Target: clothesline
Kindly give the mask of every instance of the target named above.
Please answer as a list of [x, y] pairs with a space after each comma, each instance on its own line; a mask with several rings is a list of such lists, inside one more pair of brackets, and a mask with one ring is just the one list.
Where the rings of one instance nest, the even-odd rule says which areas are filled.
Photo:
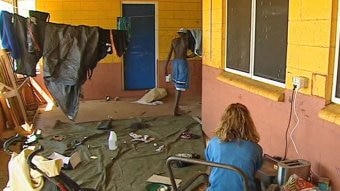
[[[63, 111], [69, 119], [74, 120], [78, 112], [79, 98], [81, 87], [87, 79], [91, 79], [92, 73], [98, 62], [108, 54], [113, 54], [113, 46], [116, 54], [120, 57], [126, 52], [128, 45], [128, 38], [126, 30], [103, 29], [99, 27], [95, 27], [82, 25], [78, 26], [48, 22], [42, 23], [47, 20], [48, 13], [36, 11], [32, 11], [32, 15], [38, 20], [37, 24], [28, 23], [27, 18], [7, 11], [1, 11], [0, 17], [1, 23], [0, 28], [4, 29], [0, 37], [4, 48], [10, 51], [12, 56], [16, 61], [16, 68], [15, 72], [23, 75], [32, 76], [36, 76], [36, 66], [39, 59], [44, 56], [44, 81], [47, 88], [56, 100]], [[80, 42], [78, 46], [70, 46], [63, 48], [68, 41], [75, 41]], [[72, 63], [72, 71], [68, 71], [68, 66]], [[65, 60], [65, 54], [69, 59]], [[56, 70], [55, 67], [62, 68]], [[40, 50], [38, 47], [44, 47]], [[11, 22], [14, 18], [15, 22]], [[27, 43], [29, 39], [31, 43]]]

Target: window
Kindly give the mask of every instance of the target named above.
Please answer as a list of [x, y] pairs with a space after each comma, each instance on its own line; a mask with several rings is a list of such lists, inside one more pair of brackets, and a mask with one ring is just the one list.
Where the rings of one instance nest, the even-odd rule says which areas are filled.
[[232, 72], [247, 76], [254, 79], [280, 86], [284, 86], [285, 81], [286, 69], [287, 42], [288, 20], [288, 12], [289, 4], [288, 0], [227, 0], [227, 37], [226, 70]]
[[18, 4], [18, 14], [24, 17], [29, 17], [29, 10], [35, 10], [35, 0], [17, 0]]
[[[12, 12], [13, 9], [11, 4], [7, 2], [0, 0], [0, 8], [1, 6], [0, 11], [4, 10], [10, 12]], [[1, 39], [0, 37], [0, 49], [3, 49]]]
[[9, 3], [5, 1], [1, 0], [0, 1], [0, 5], [1, 9], [0, 10], [5, 10], [9, 12], [12, 12], [13, 8], [12, 9], [12, 4]]
[[[24, 17], [29, 17], [29, 10], [35, 10], [35, 0], [17, 0], [18, 6], [18, 14]], [[4, 10], [5, 11], [9, 11], [7, 12], [13, 13], [14, 9], [12, 4], [7, 1], [0, 0], [0, 11]], [[36, 68], [37, 74], [41, 73], [40, 72], [40, 65], [38, 64], [37, 63]], [[3, 49], [1, 39], [0, 37], [0, 49]]]
[[[35, 0], [17, 0], [18, 6], [18, 14], [24, 17], [28, 17], [28, 11], [31, 10], [35, 10]], [[8, 1], [0, 0], [0, 11], [3, 10], [13, 13], [13, 8], [14, 10], [12, 3], [8, 3], [12, 1]]]
[[335, 52], [334, 67], [333, 90], [332, 88], [332, 102], [339, 104], [340, 104], [340, 65], [340, 44], [340, 22], [339, 17], [340, 19], [340, 13], [338, 9], [337, 31], [336, 42]]
[[[28, 17], [28, 11], [31, 10], [35, 10], [35, 0], [18, 0], [18, 14], [25, 17]], [[13, 13], [13, 5], [7, 1], [0, 0], [0, 11], [5, 10], [3, 11], [7, 11]], [[2, 48], [1, 41], [1, 37], [0, 40], [0, 48]]]

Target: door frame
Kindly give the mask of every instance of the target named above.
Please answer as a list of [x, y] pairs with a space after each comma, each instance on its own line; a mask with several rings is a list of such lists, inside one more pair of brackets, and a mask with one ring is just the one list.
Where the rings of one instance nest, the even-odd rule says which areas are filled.
[[[155, 64], [154, 62], [155, 70], [154, 78], [155, 82], [155, 87], [158, 87], [158, 63], [157, 65], [158, 59], [158, 55], [159, 51], [158, 44], [158, 7], [158, 2], [152, 1], [122, 1], [121, 4], [121, 11], [120, 15], [123, 16], [123, 8], [124, 4], [153, 4], [155, 9], [155, 48]], [[122, 60], [122, 80], [124, 89], [125, 91], [125, 86], [124, 62], [123, 57]]]

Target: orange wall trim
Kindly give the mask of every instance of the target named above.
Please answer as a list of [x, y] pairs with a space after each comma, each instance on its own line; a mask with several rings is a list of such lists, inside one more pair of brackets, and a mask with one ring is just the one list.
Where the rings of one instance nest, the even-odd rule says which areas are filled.
[[[84, 85], [82, 86], [83, 90], [84, 100], [105, 100], [106, 95], [112, 98], [118, 97], [125, 98], [136, 98], [141, 97], [145, 94], [145, 90], [124, 90], [123, 82], [122, 67], [122, 63], [98, 63], [96, 67], [93, 72], [92, 78], [86, 81]], [[190, 80], [190, 86], [188, 90], [183, 94], [183, 97], [190, 96], [201, 96], [202, 86], [202, 65], [200, 60], [189, 60]], [[162, 88], [166, 88], [167, 92], [169, 96], [173, 96], [175, 94], [175, 90], [173, 84], [165, 82], [164, 69], [164, 65], [165, 61], [158, 61], [158, 87]], [[48, 91], [44, 84], [42, 74], [41, 74], [34, 78], [47, 93]], [[169, 72], [171, 69], [169, 66]]]

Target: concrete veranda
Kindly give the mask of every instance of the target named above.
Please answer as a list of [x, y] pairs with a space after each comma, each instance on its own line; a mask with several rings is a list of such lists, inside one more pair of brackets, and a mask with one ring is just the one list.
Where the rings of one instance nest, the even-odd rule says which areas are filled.
[[[139, 117], [159, 116], [166, 115], [172, 115], [173, 111], [173, 99], [170, 97], [166, 97], [161, 105], [144, 105], [136, 103], [131, 103], [133, 102], [139, 99], [139, 98], [120, 99], [116, 101], [95, 100], [91, 101], [81, 101], [78, 114], [75, 123], [104, 120], [110, 117], [114, 119], [125, 119]], [[35, 128], [46, 130], [54, 126], [55, 122], [58, 120], [65, 122], [71, 122], [61, 111], [58, 107], [54, 107], [51, 111], [44, 111], [44, 107], [41, 107], [34, 123]], [[189, 115], [201, 117], [201, 97], [183, 97], [180, 103], [180, 108], [185, 113]], [[7, 167], [10, 156], [2, 150], [0, 150], [0, 188], [2, 189], [6, 184], [8, 180], [8, 172]], [[15, 134], [15, 131], [5, 131], [1, 138], [5, 139]]]

